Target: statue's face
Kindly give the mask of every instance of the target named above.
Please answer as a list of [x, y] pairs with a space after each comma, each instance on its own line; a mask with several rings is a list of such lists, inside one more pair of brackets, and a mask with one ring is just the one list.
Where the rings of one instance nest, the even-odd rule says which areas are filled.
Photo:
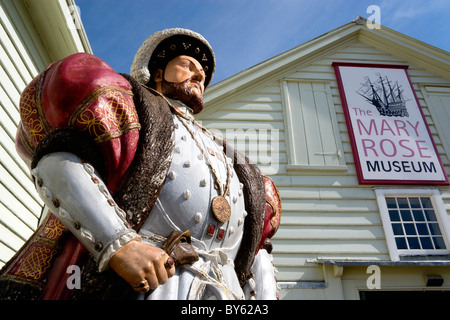
[[205, 78], [205, 73], [200, 63], [195, 59], [189, 56], [178, 56], [168, 63], [164, 71], [160, 70], [155, 74], [156, 89], [168, 97], [179, 100], [194, 110], [194, 114], [200, 112], [203, 108], [203, 98]]
[[201, 65], [197, 60], [189, 56], [178, 56], [169, 62], [166, 67], [164, 75], [165, 80], [169, 82], [176, 83], [181, 83], [189, 79], [189, 87], [198, 95], [203, 95], [204, 92], [205, 74]]

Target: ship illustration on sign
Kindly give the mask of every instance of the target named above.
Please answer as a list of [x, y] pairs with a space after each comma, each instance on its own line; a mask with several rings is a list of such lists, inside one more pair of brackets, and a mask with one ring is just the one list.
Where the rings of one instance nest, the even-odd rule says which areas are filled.
[[360, 88], [356, 92], [367, 100], [371, 104], [375, 106], [381, 116], [398, 117], [409, 117], [409, 115], [406, 106], [406, 100], [403, 96], [403, 91], [401, 86], [396, 81], [394, 84], [389, 80], [387, 76], [382, 77], [379, 73], [376, 73], [377, 79], [374, 83], [368, 76], [364, 77], [365, 81]]

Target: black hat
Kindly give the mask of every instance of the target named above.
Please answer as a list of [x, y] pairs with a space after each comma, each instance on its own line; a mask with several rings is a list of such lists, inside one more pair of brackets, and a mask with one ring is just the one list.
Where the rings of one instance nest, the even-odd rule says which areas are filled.
[[187, 29], [173, 28], [156, 32], [145, 40], [137, 52], [131, 67], [131, 75], [144, 84], [148, 83], [154, 70], [159, 69], [164, 69], [168, 62], [180, 55], [186, 55], [195, 58], [202, 66], [206, 74], [205, 87], [209, 85], [213, 77], [215, 66], [215, 58], [214, 53], [210, 45], [204, 37], [197, 33]]

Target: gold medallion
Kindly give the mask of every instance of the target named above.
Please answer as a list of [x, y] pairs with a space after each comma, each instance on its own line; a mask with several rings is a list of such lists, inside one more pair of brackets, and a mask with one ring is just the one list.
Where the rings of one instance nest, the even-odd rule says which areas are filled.
[[227, 222], [230, 218], [231, 214], [231, 209], [230, 205], [224, 196], [216, 196], [212, 201], [212, 211], [214, 215], [219, 222], [223, 223]]

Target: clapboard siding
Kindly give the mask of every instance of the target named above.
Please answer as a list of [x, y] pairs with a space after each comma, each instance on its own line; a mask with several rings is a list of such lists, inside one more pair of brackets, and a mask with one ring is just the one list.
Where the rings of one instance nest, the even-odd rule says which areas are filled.
[[1, 80], [0, 85], [0, 267], [4, 264], [22, 245], [35, 229], [42, 209], [42, 202], [35, 193], [28, 169], [15, 151], [14, 143], [17, 126], [20, 120], [18, 105], [21, 93], [27, 84], [44, 66], [49, 60], [44, 63], [42, 55], [45, 55], [45, 48], [35, 46], [39, 41], [30, 18], [21, 1], [13, 1], [1, 0], [0, 5], [0, 76]]
[[[368, 44], [356, 40], [340, 47], [326, 56], [318, 58], [306, 66], [300, 61], [277, 79], [265, 82], [251, 92], [236, 96], [234, 100], [227, 99], [227, 104], [215, 106], [215, 110], [200, 118], [207, 127], [218, 129], [222, 132], [238, 129], [276, 129], [283, 133], [279, 138], [278, 156], [280, 160], [278, 171], [270, 175], [277, 185], [283, 202], [283, 214], [280, 228], [273, 239], [274, 249], [274, 261], [279, 270], [278, 280], [283, 281], [325, 281], [322, 266], [313, 259], [354, 259], [389, 260], [389, 254], [373, 186], [359, 186], [344, 113], [335, 74], [332, 65], [334, 61], [409, 65], [408, 72], [428, 123], [445, 166], [450, 164], [419, 86], [421, 83], [442, 84], [445, 80], [396, 56], [388, 54]], [[282, 119], [287, 115], [282, 96], [282, 81], [320, 82], [329, 84], [334, 113], [335, 112], [347, 170], [343, 172], [330, 172], [310, 171], [293, 172], [288, 170], [289, 159], [286, 127]], [[441, 188], [446, 206], [450, 209], [450, 191], [446, 188]], [[261, 165], [263, 171], [267, 166]]]
[[[427, 108], [429, 115], [426, 120], [430, 122], [434, 119], [435, 120], [433, 134], [438, 131], [442, 133], [440, 137], [434, 135], [434, 139], [438, 146], [439, 153], [450, 154], [450, 132], [448, 124], [450, 120], [450, 114], [449, 110], [450, 102], [450, 83], [445, 86], [435, 86], [431, 84], [425, 84], [420, 87], [419, 98], [422, 105], [429, 104], [431, 108]], [[443, 160], [444, 164], [449, 165], [449, 158], [447, 157]]]
[[2, 28], [0, 32], [0, 40], [5, 51], [17, 70], [13, 78], [20, 79], [27, 83], [49, 63], [50, 59], [46, 53], [47, 51], [40, 39], [39, 35], [23, 2], [22, 1], [2, 0], [1, 2], [0, 15]]
[[[25, 0], [0, 0], [0, 142], [0, 267], [6, 263], [23, 244], [37, 227], [43, 204], [36, 192], [27, 167], [15, 151], [15, 134], [20, 120], [19, 109], [20, 94], [29, 82], [52, 62], [46, 43], [49, 39], [44, 39], [41, 32], [37, 29], [35, 16], [32, 10], [35, 4], [41, 11], [46, 10], [50, 7], [57, 10], [62, 10], [65, 5], [69, 6], [73, 3], [60, 1], [56, 3], [44, 2], [39, 3]], [[61, 44], [61, 48], [66, 54], [70, 40]], [[58, 14], [63, 14], [54, 12], [52, 16], [56, 19]], [[62, 28], [66, 28], [65, 24]]]

